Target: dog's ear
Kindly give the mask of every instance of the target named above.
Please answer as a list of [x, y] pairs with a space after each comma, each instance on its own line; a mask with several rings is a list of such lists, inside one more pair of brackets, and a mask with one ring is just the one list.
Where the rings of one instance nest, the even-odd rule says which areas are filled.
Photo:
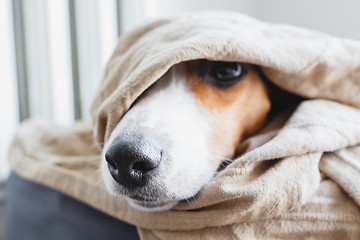
[[269, 115], [268, 115], [270, 118], [287, 109], [296, 108], [300, 102], [301, 102], [307, 99], [303, 97], [296, 95], [285, 90], [280, 88], [270, 81], [267, 77], [262, 71], [260, 67], [261, 66], [255, 65], [254, 69], [255, 69], [263, 81], [264, 81], [268, 88], [269, 92], [269, 96], [271, 104], [271, 109]]

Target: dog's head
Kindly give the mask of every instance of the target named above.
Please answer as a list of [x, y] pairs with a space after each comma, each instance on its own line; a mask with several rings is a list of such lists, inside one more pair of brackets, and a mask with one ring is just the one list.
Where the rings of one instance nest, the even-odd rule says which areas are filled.
[[267, 87], [252, 65], [238, 62], [219, 62], [204, 60], [199, 60], [182, 63], [174, 66], [139, 98], [119, 122], [103, 148], [102, 157], [102, 173], [105, 184], [110, 193], [126, 196], [130, 203], [137, 208], [150, 211], [170, 209], [180, 201], [194, 196], [213, 178], [222, 162], [227, 161], [233, 157], [237, 145], [242, 138], [257, 131], [263, 124], [270, 107]]

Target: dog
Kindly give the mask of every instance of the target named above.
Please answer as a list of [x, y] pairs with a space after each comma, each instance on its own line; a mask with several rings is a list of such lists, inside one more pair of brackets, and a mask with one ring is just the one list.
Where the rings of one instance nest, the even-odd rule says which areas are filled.
[[131, 206], [144, 211], [162, 211], [171, 209], [181, 201], [194, 197], [218, 173], [219, 168], [234, 157], [236, 147], [241, 140], [259, 130], [266, 120], [270, 107], [269, 89], [254, 65], [240, 62], [229, 62], [200, 59], [181, 63], [174, 66], [162, 77], [140, 96], [118, 123], [103, 148], [101, 170], [103, 179], [108, 192], [112, 194], [125, 196]]

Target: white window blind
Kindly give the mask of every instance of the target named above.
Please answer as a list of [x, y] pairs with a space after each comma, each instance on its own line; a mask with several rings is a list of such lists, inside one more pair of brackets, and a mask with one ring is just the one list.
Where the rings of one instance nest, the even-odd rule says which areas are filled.
[[14, 42], [12, 28], [13, 30], [12, 17], [12, 9], [10, 1], [0, 1], [0, 75], [0, 116], [0, 181], [3, 181], [7, 177], [9, 169], [7, 162], [7, 154], [11, 141], [13, 135], [18, 124], [18, 115], [17, 88], [15, 69], [15, 59]]
[[120, 0], [0, 0], [0, 72], [1, 78], [0, 97], [1, 130], [0, 139], [0, 182], [7, 178], [9, 167], [7, 161], [8, 151], [13, 135], [21, 121], [31, 117], [45, 117], [58, 124], [67, 125], [79, 120], [90, 121], [89, 109], [93, 96], [100, 81], [104, 67], [116, 44], [120, 27], [118, 23]]
[[109, 0], [105, 1], [93, 0], [73, 0], [69, 2], [72, 9], [72, 14], [71, 23], [74, 29], [72, 33], [73, 35], [73, 51], [76, 51], [77, 60], [73, 58], [73, 61], [77, 61], [77, 76], [74, 77], [78, 84], [80, 99], [80, 114], [81, 118], [87, 121], [90, 121], [89, 108], [95, 92], [101, 78], [104, 65], [113, 49], [116, 43], [118, 34], [117, 29], [117, 6], [116, 1]]

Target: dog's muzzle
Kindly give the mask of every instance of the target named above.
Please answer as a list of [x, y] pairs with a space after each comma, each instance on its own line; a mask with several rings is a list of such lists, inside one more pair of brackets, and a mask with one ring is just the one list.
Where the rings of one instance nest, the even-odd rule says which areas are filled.
[[163, 157], [163, 148], [159, 140], [151, 136], [142, 134], [126, 134], [117, 136], [110, 145], [105, 154], [105, 158], [108, 164], [108, 168], [112, 177], [117, 182], [125, 188], [131, 190], [148, 184], [152, 177], [157, 174], [157, 169], [160, 164]]

